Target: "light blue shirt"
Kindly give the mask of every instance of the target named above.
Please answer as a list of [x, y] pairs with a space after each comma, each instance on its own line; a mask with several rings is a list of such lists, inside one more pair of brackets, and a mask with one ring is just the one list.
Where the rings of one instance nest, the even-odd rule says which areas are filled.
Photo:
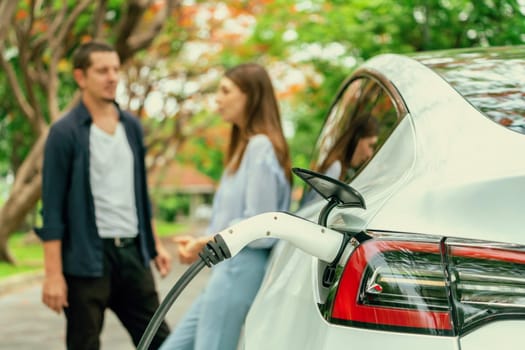
[[[261, 213], [275, 211], [285, 211], [289, 209], [291, 188], [282, 168], [279, 163], [272, 144], [268, 137], [262, 133], [250, 138], [238, 170], [234, 173], [224, 172], [214, 198], [213, 205], [212, 217], [206, 233], [212, 235], [228, 227], [237, 222]], [[269, 248], [275, 243], [275, 239], [260, 239], [248, 245], [253, 248]]]

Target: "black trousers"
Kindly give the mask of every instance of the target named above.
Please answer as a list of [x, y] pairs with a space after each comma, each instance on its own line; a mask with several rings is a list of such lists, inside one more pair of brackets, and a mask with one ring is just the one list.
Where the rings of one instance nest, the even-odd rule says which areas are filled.
[[[118, 248], [111, 240], [104, 240], [104, 276], [99, 278], [90, 278], [70, 276], [65, 276], [68, 287], [68, 306], [65, 311], [67, 321], [66, 338], [67, 348], [71, 350], [100, 350], [100, 334], [103, 326], [105, 309], [109, 308], [115, 313], [130, 335], [135, 346], [137, 346], [149, 322], [159, 305], [159, 300], [153, 276], [150, 268], [144, 268], [137, 244], [133, 243]], [[171, 330], [164, 321], [151, 344], [150, 349], [158, 349]]]

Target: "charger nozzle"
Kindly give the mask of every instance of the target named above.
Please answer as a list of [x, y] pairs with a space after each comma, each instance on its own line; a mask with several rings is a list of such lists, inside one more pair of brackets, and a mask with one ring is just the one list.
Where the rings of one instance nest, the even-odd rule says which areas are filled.
[[200, 251], [199, 255], [203, 262], [209, 267], [231, 257], [232, 256], [226, 242], [224, 240], [221, 235], [218, 234], [213, 237], [213, 240], [208, 241], [204, 248]]
[[[314, 256], [326, 262], [332, 262], [337, 256], [343, 242], [344, 236], [341, 232], [330, 229], [294, 215], [283, 212], [269, 212], [254, 216], [233, 225], [215, 235], [212, 245], [218, 245], [211, 250], [218, 253], [211, 253], [212, 256], [207, 258], [209, 262], [213, 263], [214, 259], [220, 258], [227, 250], [230, 256], [234, 256], [244, 247], [251, 242], [263, 238], [278, 238], [286, 240], [290, 242], [307, 253]], [[224, 243], [226, 249], [222, 248]]]

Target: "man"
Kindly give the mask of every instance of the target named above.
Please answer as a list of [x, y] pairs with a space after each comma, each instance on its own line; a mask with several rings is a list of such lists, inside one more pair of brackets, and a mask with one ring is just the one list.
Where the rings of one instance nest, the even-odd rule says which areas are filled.
[[[36, 232], [44, 242], [45, 276], [42, 296], [44, 304], [59, 314], [63, 309], [67, 322], [66, 342], [68, 349], [99, 349], [105, 309], [113, 310], [131, 336], [135, 346], [139, 343], [143, 333], [159, 304], [158, 297], [149, 264], [152, 259], [163, 278], [171, 267], [171, 258], [153, 231], [151, 209], [147, 190], [142, 129], [137, 118], [119, 109], [115, 101], [120, 65], [119, 57], [113, 48], [103, 43], [91, 42], [79, 46], [73, 57], [74, 78], [83, 94], [80, 103], [52, 126], [45, 146], [42, 195], [43, 205], [43, 227]], [[157, 348], [170, 332], [168, 326], [163, 323], [152, 343], [152, 348]]]

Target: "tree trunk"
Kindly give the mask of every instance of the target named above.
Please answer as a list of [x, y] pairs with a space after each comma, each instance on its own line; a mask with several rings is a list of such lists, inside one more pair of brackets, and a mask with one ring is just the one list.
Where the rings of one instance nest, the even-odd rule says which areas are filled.
[[[13, 257], [9, 251], [7, 244], [8, 235], [6, 233], [4, 236], [4, 226], [0, 227], [0, 262], [7, 262], [12, 264], [16, 263]], [[1, 217], [0, 216], [0, 221], [2, 221]]]
[[45, 141], [48, 133], [46, 129], [40, 136], [17, 172], [13, 186], [8, 199], [0, 210], [0, 262], [6, 262], [13, 263], [15, 262], [8, 249], [7, 242], [10, 235], [20, 227], [28, 213], [34, 208], [40, 197], [41, 192], [42, 176], [41, 172], [42, 168], [43, 153]]

